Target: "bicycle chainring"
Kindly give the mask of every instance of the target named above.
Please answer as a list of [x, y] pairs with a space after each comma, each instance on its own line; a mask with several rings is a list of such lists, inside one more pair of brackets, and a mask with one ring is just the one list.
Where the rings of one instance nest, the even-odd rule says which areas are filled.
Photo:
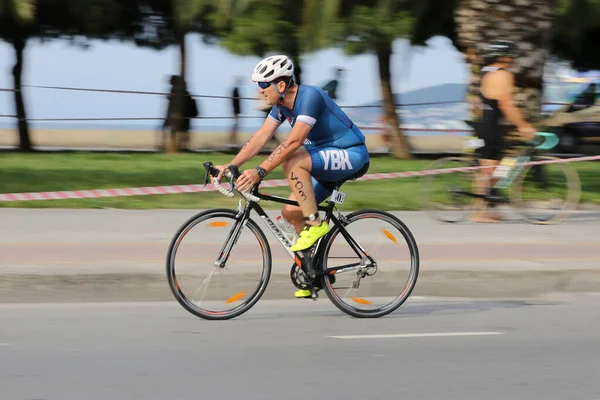
[[308, 278], [305, 272], [299, 267], [295, 264], [291, 267], [290, 276], [291, 280], [295, 287], [303, 290], [307, 288], [308, 286]]

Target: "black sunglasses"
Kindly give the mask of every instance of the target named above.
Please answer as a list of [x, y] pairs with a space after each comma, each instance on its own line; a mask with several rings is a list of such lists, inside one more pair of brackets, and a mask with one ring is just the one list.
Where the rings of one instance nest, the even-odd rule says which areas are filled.
[[258, 86], [262, 89], [266, 89], [274, 83], [272, 82], [258, 82]]

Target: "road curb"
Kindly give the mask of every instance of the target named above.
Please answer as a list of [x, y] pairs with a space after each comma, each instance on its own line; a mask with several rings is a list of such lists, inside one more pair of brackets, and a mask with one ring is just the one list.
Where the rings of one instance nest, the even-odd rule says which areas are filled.
[[[0, 303], [80, 302], [164, 301], [175, 300], [169, 288], [164, 274], [147, 272], [123, 273], [93, 273], [41, 274], [33, 273], [21, 274], [9, 273], [4, 275], [0, 285]], [[600, 268], [596, 269], [578, 269], [558, 270], [554, 269], [483, 271], [465, 269], [443, 270], [422, 270], [412, 295], [419, 296], [465, 297], [482, 298], [523, 297], [536, 297], [549, 293], [600, 292]], [[294, 288], [287, 273], [277, 271], [272, 273], [268, 288], [261, 299], [293, 299]], [[368, 292], [360, 295], [385, 295], [400, 292], [389, 283], [399, 281], [391, 279], [380, 279], [377, 284], [372, 285]]]

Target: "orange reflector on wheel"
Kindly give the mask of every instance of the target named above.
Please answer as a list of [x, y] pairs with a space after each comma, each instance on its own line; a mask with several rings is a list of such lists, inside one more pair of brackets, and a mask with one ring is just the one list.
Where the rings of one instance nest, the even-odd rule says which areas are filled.
[[228, 225], [228, 223], [227, 222], [219, 221], [215, 221], [217, 222], [212, 222], [207, 225], [210, 227], [223, 227]]
[[245, 294], [245, 292], [241, 292], [233, 296], [227, 300], [226, 299], [226, 303], [231, 303], [236, 301], [242, 298]]
[[394, 235], [389, 232], [389, 231], [384, 229], [383, 231], [382, 229], [383, 234], [393, 242], [396, 244], [398, 244], [398, 242]]
[[368, 300], [360, 298], [354, 297], [350, 298], [355, 302], [359, 304], [366, 305], [372, 304], [372, 302]]

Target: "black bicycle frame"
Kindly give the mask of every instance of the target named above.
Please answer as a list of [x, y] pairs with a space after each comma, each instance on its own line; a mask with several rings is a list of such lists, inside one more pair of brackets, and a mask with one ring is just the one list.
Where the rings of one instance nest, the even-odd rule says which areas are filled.
[[[474, 198], [484, 199], [493, 203], [507, 203], [511, 201], [494, 193], [504, 188], [499, 185], [506, 180], [510, 183], [503, 185], [506, 186], [510, 185], [515, 178], [524, 168], [521, 164], [512, 168], [511, 169], [509, 178], [499, 179], [495, 186], [490, 189], [490, 193], [486, 194], [480, 194], [459, 190], [455, 191], [454, 193]], [[534, 144], [526, 147], [516, 157], [528, 157], [525, 162], [529, 162], [536, 152]], [[540, 184], [544, 179], [541, 165], [534, 165], [533, 167], [536, 179]], [[478, 161], [473, 161], [473, 165], [478, 165]]]
[[[323, 238], [320, 239], [316, 245], [315, 257], [311, 257], [310, 253], [305, 251], [294, 253], [288, 249], [292, 244], [287, 237], [281, 230], [268, 216], [262, 207], [256, 201], [247, 201], [246, 207], [237, 215], [237, 220], [229, 234], [221, 250], [220, 257], [215, 263], [217, 266], [224, 267], [233, 247], [239, 238], [243, 227], [250, 216], [252, 209], [256, 212], [271, 232], [288, 252], [293, 260], [302, 268], [304, 268], [309, 278], [313, 280], [317, 277], [335, 273], [340, 270], [347, 271], [359, 269], [362, 265], [362, 260], [367, 259], [374, 264], [374, 261], [345, 229], [343, 221], [336, 217], [333, 212], [335, 208], [335, 203], [330, 200], [327, 205], [318, 205], [318, 211], [325, 211], [325, 219], [328, 223], [331, 221], [338, 227], [339, 231], [347, 241], [350, 246], [361, 259], [361, 262], [324, 269], [314, 267], [315, 264], [320, 265], [320, 246]], [[258, 192], [260, 182], [251, 189], [251, 194], [262, 200], [290, 205], [299, 206], [298, 202], [284, 197], [269, 195]], [[336, 184], [336, 189], [340, 188]], [[329, 238], [328, 234], [325, 238]]]

